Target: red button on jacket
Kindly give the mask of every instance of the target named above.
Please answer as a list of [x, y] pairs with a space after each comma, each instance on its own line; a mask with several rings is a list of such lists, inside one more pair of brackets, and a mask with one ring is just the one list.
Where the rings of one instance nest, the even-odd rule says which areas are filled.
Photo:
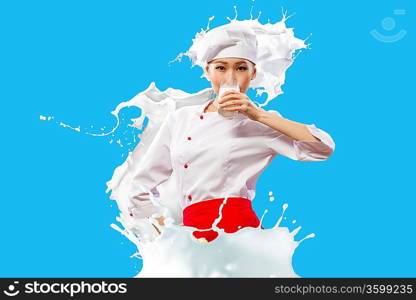
[[203, 119], [203, 115], [201, 115], [200, 117], [201, 121]]
[[189, 140], [191, 140], [191, 137], [186, 138]]
[[186, 164], [185, 163], [184, 168], [188, 168], [188, 164]]

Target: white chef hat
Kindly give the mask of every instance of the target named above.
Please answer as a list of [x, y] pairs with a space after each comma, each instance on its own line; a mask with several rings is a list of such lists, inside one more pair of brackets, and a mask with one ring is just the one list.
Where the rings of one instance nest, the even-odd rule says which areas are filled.
[[252, 29], [252, 28], [243, 23], [232, 22], [228, 24], [217, 27], [207, 32], [200, 44], [195, 44], [191, 47], [190, 52], [194, 51], [196, 60], [199, 60], [201, 66], [205, 65], [211, 61], [218, 58], [234, 57], [247, 59], [256, 64], [257, 60], [257, 41], [256, 34]]
[[[287, 28], [285, 22], [288, 18], [283, 14], [282, 20], [273, 24], [271, 23], [261, 24], [257, 19], [241, 20], [233, 19], [227, 24], [212, 29], [208, 31], [203, 29], [194, 37], [192, 46], [185, 52], [178, 55], [175, 59], [180, 61], [183, 55], [188, 56], [192, 62], [192, 67], [198, 65], [204, 69], [207, 64], [212, 60], [217, 58], [234, 57], [243, 58], [251, 61], [256, 64], [256, 76], [250, 83], [250, 87], [257, 90], [257, 96], [262, 95], [263, 91], [267, 93], [267, 101], [259, 106], [265, 106], [270, 100], [283, 93], [280, 86], [284, 84], [286, 70], [294, 61], [293, 53], [300, 48], [307, 48], [303, 40], [294, 37], [293, 28]], [[200, 76], [205, 78], [205, 72]]]

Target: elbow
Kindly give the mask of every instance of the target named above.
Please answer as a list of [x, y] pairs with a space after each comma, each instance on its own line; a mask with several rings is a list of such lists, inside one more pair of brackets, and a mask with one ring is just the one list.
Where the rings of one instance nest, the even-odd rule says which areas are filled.
[[298, 151], [297, 159], [295, 160], [302, 161], [324, 161], [329, 159], [333, 154], [335, 149], [335, 145], [327, 145], [324, 143], [319, 143], [319, 147], [314, 146], [314, 147], [305, 148], [300, 151]]
[[315, 156], [317, 161], [323, 161], [327, 160], [332, 156], [334, 152], [334, 148], [328, 146], [325, 151], [316, 154], [316, 156]]
[[298, 149], [299, 156], [300, 160], [309, 161], [323, 161], [328, 159], [334, 153], [335, 147], [335, 143], [332, 137], [326, 132], [318, 128], [313, 124], [309, 125], [306, 125], [310, 133], [316, 140], [314, 141], [305, 141], [307, 142], [296, 141], [295, 143]]

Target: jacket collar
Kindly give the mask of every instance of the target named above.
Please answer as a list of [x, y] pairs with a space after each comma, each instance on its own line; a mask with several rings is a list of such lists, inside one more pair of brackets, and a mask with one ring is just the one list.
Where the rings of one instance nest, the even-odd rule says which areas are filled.
[[204, 103], [198, 107], [198, 112], [199, 114], [203, 114], [205, 113], [205, 109], [209, 106], [211, 102], [213, 102], [215, 98], [214, 97], [208, 100]]

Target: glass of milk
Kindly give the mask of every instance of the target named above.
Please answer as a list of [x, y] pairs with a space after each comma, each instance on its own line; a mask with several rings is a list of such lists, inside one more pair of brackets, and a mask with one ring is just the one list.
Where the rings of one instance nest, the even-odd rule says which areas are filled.
[[235, 80], [234, 82], [228, 83], [222, 83], [220, 86], [217, 99], [216, 100], [214, 103], [217, 108], [219, 114], [227, 118], [232, 118], [239, 112], [235, 111], [226, 111], [222, 109], [217, 101], [221, 98], [221, 95], [225, 92], [230, 90], [234, 90], [238, 92], [240, 92], [240, 88], [237, 82]]

